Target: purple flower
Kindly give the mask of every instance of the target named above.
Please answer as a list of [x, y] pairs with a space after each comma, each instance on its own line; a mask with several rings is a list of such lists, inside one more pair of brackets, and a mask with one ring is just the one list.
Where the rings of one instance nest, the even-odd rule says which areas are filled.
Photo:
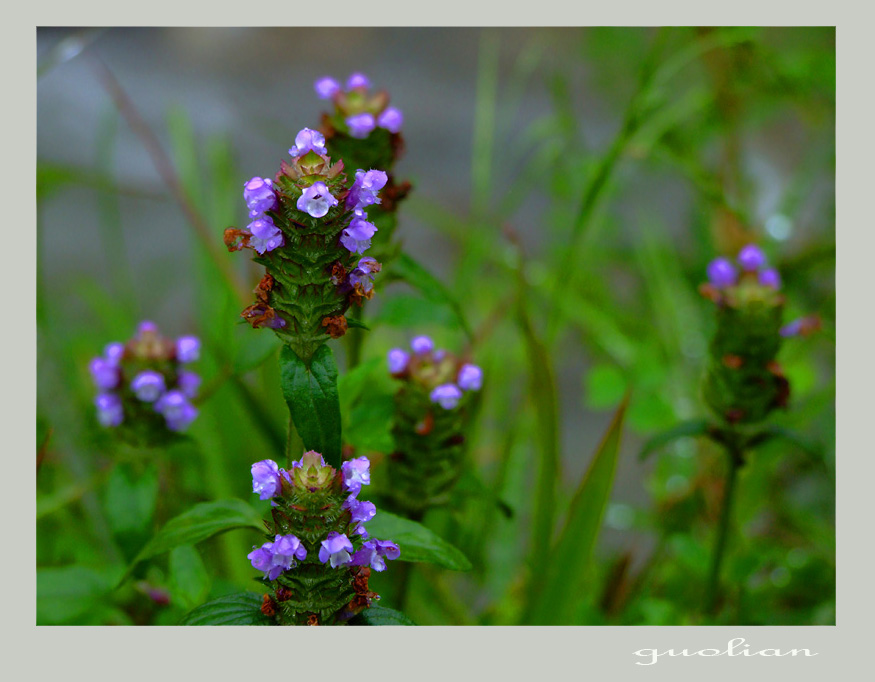
[[736, 269], [728, 259], [722, 257], [718, 257], [710, 262], [707, 268], [707, 272], [708, 278], [711, 284], [718, 288], [723, 288], [733, 286], [736, 281]]
[[371, 257], [362, 257], [359, 261], [356, 267], [349, 273], [348, 280], [350, 287], [354, 288], [358, 285], [361, 285], [362, 291], [366, 294], [370, 292], [373, 288], [373, 278], [375, 274], [381, 270], [381, 264]]
[[153, 370], [144, 370], [137, 374], [131, 382], [131, 390], [134, 392], [138, 399], [144, 402], [155, 402], [164, 392], [166, 388], [163, 375]]
[[275, 225], [270, 217], [261, 213], [258, 217], [247, 225], [247, 229], [256, 237], [263, 240], [267, 240], [280, 232], [279, 228]]
[[351, 510], [351, 522], [364, 523], [374, 518], [376, 511], [375, 505], [369, 501], [363, 501], [357, 500], [355, 496], [351, 495], [343, 504], [343, 508]]
[[330, 99], [341, 89], [341, 85], [334, 79], [326, 76], [315, 81], [314, 88], [319, 98], [326, 100]]
[[441, 405], [445, 409], [449, 410], [455, 408], [462, 397], [462, 391], [454, 384], [451, 383], [438, 386], [430, 393], [430, 400]]
[[199, 359], [201, 343], [197, 337], [191, 336], [183, 336], [178, 339], [176, 343], [176, 359], [182, 363], [187, 363], [196, 361]]
[[319, 132], [308, 128], [304, 128], [296, 135], [295, 142], [295, 146], [289, 149], [289, 154], [293, 157], [300, 157], [312, 150], [318, 154], [322, 155], [327, 153], [324, 136]]
[[115, 342], [107, 345], [104, 350], [104, 357], [107, 361], [109, 363], [116, 367], [121, 360], [125, 351], [125, 346], [121, 343]]
[[356, 72], [351, 74], [346, 85], [348, 91], [356, 88], [364, 88], [366, 89], [370, 87], [370, 81], [363, 73]]
[[401, 111], [394, 107], [388, 107], [378, 116], [377, 125], [388, 130], [390, 133], [398, 133], [403, 125], [403, 115]]
[[400, 555], [400, 549], [395, 543], [388, 541], [375, 540], [367, 540], [360, 549], [354, 555], [351, 560], [352, 565], [365, 566], [369, 565], [374, 570], [380, 572], [386, 569], [385, 559], [394, 560], [398, 559]]
[[328, 534], [326, 540], [322, 541], [318, 557], [320, 562], [325, 563], [329, 563], [332, 568], [349, 563], [351, 558], [350, 553], [353, 549], [353, 545], [345, 534], [339, 534], [333, 531]]
[[266, 239], [260, 239], [254, 236], [249, 239], [249, 244], [254, 250], [260, 254], [263, 254], [268, 251], [271, 251], [284, 245], [284, 238], [282, 232], [278, 230], [275, 234]]
[[780, 289], [781, 285], [781, 280], [780, 275], [776, 269], [772, 268], [768, 268], [758, 272], [758, 281], [763, 286], [776, 289]]
[[302, 195], [297, 202], [297, 208], [315, 218], [320, 218], [326, 215], [330, 208], [337, 205], [338, 201], [329, 191], [325, 183], [319, 181], [304, 190]]
[[457, 384], [462, 390], [469, 391], [476, 391], [480, 389], [482, 385], [482, 371], [480, 367], [472, 364], [464, 364], [461, 368], [458, 375]]
[[346, 199], [346, 207], [363, 208], [380, 202], [377, 194], [386, 184], [388, 180], [387, 174], [381, 170], [371, 170], [365, 171], [360, 169], [356, 171], [355, 180]]
[[141, 322], [138, 326], [137, 335], [141, 338], [145, 334], [156, 334], [158, 331], [157, 325], [154, 322], [146, 320]]
[[273, 556], [271, 561], [272, 565], [268, 578], [272, 580], [279, 576], [280, 573], [297, 565], [296, 559], [303, 561], [307, 555], [307, 551], [300, 541], [295, 535], [290, 534], [288, 535], [276, 535], [275, 539], [270, 550]]
[[254, 463], [251, 468], [251, 472], [253, 481], [253, 493], [258, 493], [261, 500], [266, 500], [274, 497], [281, 488], [281, 478], [280, 469], [275, 461], [267, 459]]
[[197, 374], [193, 372], [184, 370], [180, 370], [177, 374], [177, 387], [188, 399], [194, 399], [197, 395], [199, 387], [201, 383], [201, 377]]
[[258, 570], [265, 572], [265, 578], [272, 569], [272, 560], [273, 556], [271, 550], [273, 543], [267, 542], [260, 548], [255, 548], [246, 557], [250, 559], [252, 566]]
[[766, 262], [765, 255], [759, 247], [753, 244], [749, 244], [743, 248], [739, 252], [737, 260], [742, 269], [746, 271], [754, 271], [764, 266]]
[[166, 422], [169, 429], [175, 431], [183, 431], [196, 417], [199, 411], [188, 400], [182, 392], [178, 390], [170, 390], [158, 399], [155, 404], [154, 409], [165, 417]]
[[376, 126], [376, 122], [373, 115], [366, 112], [347, 117], [345, 122], [349, 130], [349, 135], [354, 138], [359, 139], [367, 138], [370, 133]]
[[348, 227], [342, 231], [340, 239], [341, 244], [348, 250], [353, 253], [362, 253], [370, 247], [371, 243], [371, 239], [377, 230], [375, 225], [367, 221], [360, 218], [354, 218]]
[[369, 460], [363, 456], [358, 458], [344, 462], [341, 467], [342, 471], [344, 489], [354, 495], [360, 492], [361, 485], [370, 485]]
[[96, 387], [100, 390], [109, 390], [117, 387], [120, 380], [120, 373], [115, 363], [106, 359], [99, 357], [94, 357], [89, 364], [89, 371]]
[[418, 355], [423, 355], [431, 352], [434, 348], [434, 343], [428, 336], [417, 336], [412, 339], [411, 344], [412, 351]]
[[270, 179], [258, 177], [254, 177], [244, 184], [244, 199], [249, 210], [261, 213], [275, 208], [277, 204], [277, 199]]
[[389, 351], [388, 356], [388, 363], [390, 374], [401, 374], [406, 368], [410, 358], [409, 354], [403, 350], [397, 348]]
[[97, 417], [100, 424], [105, 427], [116, 427], [123, 421], [124, 413], [121, 399], [118, 395], [111, 393], [101, 393], [95, 399], [95, 405], [97, 409]]
[[800, 335], [803, 331], [805, 318], [800, 318], [793, 321], [782, 327], [779, 332], [781, 336], [786, 338]]

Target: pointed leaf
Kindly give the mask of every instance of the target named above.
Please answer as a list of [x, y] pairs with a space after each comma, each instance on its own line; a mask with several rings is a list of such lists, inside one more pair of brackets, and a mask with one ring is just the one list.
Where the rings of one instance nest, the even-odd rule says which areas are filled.
[[405, 614], [399, 611], [379, 605], [373, 605], [365, 610], [349, 621], [349, 625], [378, 626], [415, 626], [416, 624]]
[[328, 464], [336, 468], [341, 467], [341, 420], [337, 387], [338, 371], [331, 349], [323, 343], [315, 352], [308, 365], [288, 346], [283, 346], [280, 357], [282, 390], [296, 429], [303, 442], [305, 449], [320, 452]]
[[194, 545], [216, 534], [236, 528], [252, 528], [264, 531], [261, 515], [248, 504], [237, 498], [197, 504], [187, 511], [169, 521], [142, 549], [130, 565], [123, 579], [127, 578], [137, 563], [182, 545]]
[[629, 398], [627, 394], [614, 416], [572, 501], [566, 522], [557, 542], [550, 553], [540, 580], [540, 589], [535, 593], [533, 603], [527, 618], [528, 624], [541, 624], [560, 625], [573, 624], [576, 609], [579, 603], [578, 596], [586, 592], [587, 569], [610, 495], [614, 479], [624, 418]]
[[374, 538], [395, 542], [401, 548], [400, 561], [431, 563], [451, 570], [466, 571], [472, 568], [471, 563], [460, 550], [448, 543], [426, 527], [418, 523], [381, 510], [367, 525], [367, 531]]
[[244, 592], [224, 596], [197, 607], [182, 618], [178, 625], [201, 626], [236, 625], [270, 625], [274, 623], [260, 611], [263, 595], [251, 592]]

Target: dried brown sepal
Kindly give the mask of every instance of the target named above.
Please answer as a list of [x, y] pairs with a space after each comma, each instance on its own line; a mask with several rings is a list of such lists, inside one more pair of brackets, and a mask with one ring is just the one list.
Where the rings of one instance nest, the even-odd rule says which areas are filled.
[[722, 357], [722, 364], [726, 367], [730, 369], [736, 370], [742, 367], [744, 363], [744, 359], [741, 356], [733, 354], [727, 354]]
[[331, 316], [325, 317], [322, 321], [322, 327], [324, 327], [332, 339], [336, 339], [341, 337], [346, 333], [348, 326], [346, 318], [342, 315], [337, 316]]
[[281, 602], [288, 601], [292, 596], [292, 592], [287, 588], [283, 586], [279, 586], [276, 591], [276, 595], [277, 601]]
[[274, 284], [274, 278], [269, 274], [265, 274], [255, 289], [254, 292], [256, 296], [256, 300], [261, 303], [267, 305], [268, 303], [268, 296]]
[[305, 623], [309, 626], [318, 626], [320, 625], [317, 614], [310, 614], [308, 617], [307, 623]]
[[239, 251], [245, 248], [249, 248], [249, 241], [251, 237], [251, 234], [245, 231], [234, 228], [228, 228], [224, 231], [223, 240], [225, 245], [229, 252]]
[[699, 293], [705, 298], [717, 304], [722, 303], [723, 297], [718, 288], [711, 284], [706, 282], [699, 285]]
[[273, 617], [276, 613], [275, 603], [274, 602], [269, 595], [265, 594], [263, 597], [263, 601], [261, 605], [261, 611], [265, 616], [269, 617]]
[[368, 300], [372, 298], [374, 294], [374, 289], [372, 288], [366, 292], [361, 283], [356, 283], [353, 290], [350, 292], [349, 299], [351, 304], [354, 303], [361, 307], [364, 300]]
[[273, 308], [262, 303], [258, 303], [247, 307], [241, 312], [241, 316], [255, 328], [267, 325], [277, 317], [276, 312]]
[[418, 435], [424, 436], [430, 434], [434, 427], [434, 418], [431, 412], [429, 411], [421, 421], [416, 424], [415, 431]]

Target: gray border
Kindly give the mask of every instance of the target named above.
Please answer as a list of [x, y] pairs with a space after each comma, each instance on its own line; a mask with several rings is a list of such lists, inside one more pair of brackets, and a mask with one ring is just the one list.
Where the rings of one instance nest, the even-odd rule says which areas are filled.
[[[2, 118], [12, 152], [3, 165], [4, 187], [17, 190], [4, 204], [14, 212], [6, 226], [6, 262], [2, 274], [6, 333], [2, 337], [6, 360], [3, 420], [8, 486], [3, 495], [9, 559], [3, 564], [6, 593], [4, 646], [14, 679], [152, 679], [162, 676], [225, 680], [279, 675], [300, 678], [312, 675], [366, 679], [436, 678], [535, 679], [548, 675], [570, 679], [642, 671], [657, 679], [766, 679], [781, 673], [805, 680], [830, 674], [844, 678], [865, 670], [865, 606], [872, 601], [866, 558], [868, 484], [873, 479], [871, 447], [850, 448], [850, 443], [866, 443], [863, 425], [869, 416], [862, 380], [851, 384], [850, 377], [862, 377], [869, 312], [873, 308], [846, 273], [860, 272], [875, 240], [863, 209], [872, 189], [863, 185], [867, 168], [859, 135], [871, 129], [870, 12], [846, 1], [825, 3], [742, 1], [706, 7], [700, 2], [672, 0], [581, 4], [567, 2], [535, 5], [517, 0], [480, 4], [447, 0], [432, 9], [335, 1], [321, 4], [242, 5], [225, 0], [192, 6], [152, 1], [146, 10], [117, 3], [47, 1], [7, 8], [2, 42], [4, 83], [10, 83]], [[36, 551], [32, 525], [10, 522], [35, 511], [32, 477], [36, 350], [34, 306], [35, 238], [35, 226], [33, 193], [18, 190], [35, 178], [35, 70], [20, 68], [35, 56], [35, 25], [261, 25], [268, 24], [374, 25], [684, 25], [697, 24], [838, 25], [839, 96], [838, 101], [838, 215], [844, 219], [843, 238], [856, 246], [842, 250], [838, 272], [843, 350], [839, 363], [838, 444], [844, 456], [838, 472], [839, 574], [838, 627], [739, 627], [489, 628], [301, 629], [294, 631], [254, 628], [203, 629], [34, 627], [35, 576], [29, 559]], [[819, 656], [808, 658], [664, 658], [655, 666], [637, 666], [633, 651], [645, 648], [722, 648], [733, 638], [743, 637], [754, 648], [809, 648]], [[844, 316], [853, 306], [863, 314]]]

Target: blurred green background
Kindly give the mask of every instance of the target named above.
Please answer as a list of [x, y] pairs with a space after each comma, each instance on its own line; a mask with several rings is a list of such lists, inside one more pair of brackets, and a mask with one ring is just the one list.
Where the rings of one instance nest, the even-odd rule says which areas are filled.
[[[226, 281], [228, 269], [250, 290], [259, 281], [258, 267], [220, 248], [223, 228], [246, 222], [241, 184], [254, 175], [272, 175], [300, 127], [317, 125], [323, 107], [311, 88], [316, 77], [362, 71], [404, 111], [406, 154], [395, 171], [415, 188], [400, 210], [397, 234], [406, 251], [442, 279], [473, 329], [472, 355], [487, 375], [469, 452], [470, 472], [450, 507], [432, 512], [425, 522], [469, 556], [475, 569], [467, 574], [415, 567], [405, 609], [419, 624], [510, 624], [523, 622], [539, 564], [530, 555], [539, 522], [561, 528], [573, 494], [625, 391], [631, 391], [614, 485], [592, 561], [580, 566], [586, 589], [567, 594], [571, 622], [585, 624], [832, 624], [835, 618], [835, 29], [813, 28], [365, 29], [38, 29], [38, 332], [37, 623], [170, 623], [207, 598], [253, 586], [246, 554], [259, 539], [251, 531], [235, 531], [148, 562], [119, 590], [114, 584], [152, 529], [196, 502], [236, 496], [251, 502], [250, 463], [281, 452], [287, 410], [280, 395], [274, 335], [236, 324], [244, 303]], [[683, 439], [641, 461], [641, 443], [683, 419], [706, 416], [700, 390], [714, 308], [696, 292], [711, 257], [733, 254], [748, 241], [758, 241], [784, 276], [788, 319], [816, 312], [823, 322], [819, 334], [786, 342], [779, 358], [794, 388], [789, 410], [771, 420], [796, 435], [757, 449], [742, 472], [724, 572], [725, 599], [714, 621], [702, 620], [701, 597], [722, 489], [722, 454], [707, 440]], [[202, 410], [186, 442], [161, 453], [124, 451], [95, 422], [87, 363], [108, 342], [128, 339], [140, 319], [153, 319], [166, 335], [197, 334], [204, 340]], [[469, 343], [450, 305], [399, 283], [380, 287], [365, 311], [364, 371], [372, 372], [375, 405], [393, 389], [384, 376], [385, 351], [423, 332], [455, 352]], [[389, 415], [365, 408], [341, 381], [346, 443], [372, 458], [378, 480]], [[555, 494], [546, 513], [535, 485], [538, 470], [554, 460]], [[342, 371], [344, 345], [334, 343]]]

